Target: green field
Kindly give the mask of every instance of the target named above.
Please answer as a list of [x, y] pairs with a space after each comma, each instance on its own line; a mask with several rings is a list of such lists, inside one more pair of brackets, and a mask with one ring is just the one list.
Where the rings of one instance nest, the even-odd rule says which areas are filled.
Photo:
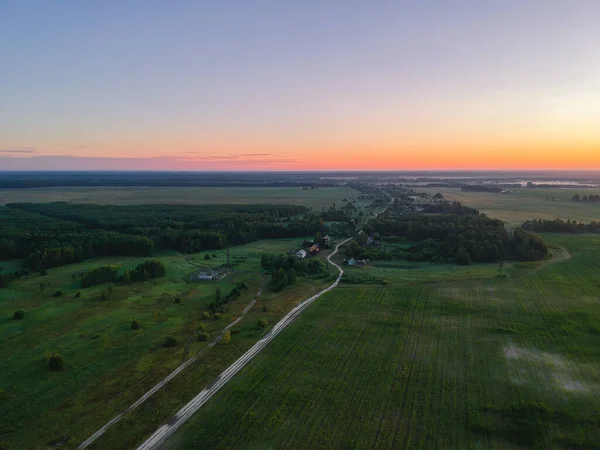
[[[182, 362], [185, 341], [193, 336], [188, 355], [201, 351], [238, 315], [253, 298], [261, 285], [260, 256], [262, 252], [280, 253], [296, 247], [298, 239], [259, 240], [248, 245], [231, 248], [230, 257], [236, 272], [218, 282], [185, 283], [189, 276], [201, 267], [213, 267], [226, 263], [226, 250], [219, 250], [190, 255], [189, 261], [175, 252], [163, 252], [155, 255], [166, 267], [167, 277], [127, 286], [116, 284], [113, 298], [104, 302], [100, 299], [104, 284], [82, 290], [78, 275], [103, 264], [118, 264], [123, 269], [132, 268], [148, 258], [139, 257], [108, 257], [94, 258], [81, 263], [50, 269], [45, 277], [34, 273], [14, 281], [8, 288], [0, 290], [0, 358], [3, 362], [0, 374], [0, 442], [9, 449], [31, 448], [58, 440], [67, 443], [65, 448], [73, 448], [118, 413], [122, 411]], [[259, 317], [274, 323], [298, 302], [326, 284], [328, 280], [307, 280], [300, 277], [295, 285], [276, 294], [266, 291], [237, 328], [230, 344], [213, 347], [198, 361], [122, 422], [127, 430], [127, 438], [115, 427], [116, 435], [107, 432], [96, 448], [127, 448], [142, 439], [193, 395], [201, 382], [207, 383], [251, 346], [264, 333], [256, 325]], [[238, 299], [229, 303], [227, 312], [218, 320], [204, 320], [202, 314], [213, 299], [217, 285], [227, 294], [241, 280], [250, 288]], [[48, 357], [57, 350], [65, 358], [66, 370], [55, 374], [48, 369]], [[198, 342], [194, 336], [201, 323], [211, 337], [208, 342]], [[181, 342], [176, 348], [163, 348], [163, 341], [168, 334], [174, 336]], [[13, 313], [20, 308], [26, 312], [24, 320], [13, 320]], [[138, 319], [143, 327], [136, 331], [131, 329], [131, 319]], [[4, 261], [3, 269], [17, 268], [18, 261]], [[52, 295], [57, 289], [64, 292], [59, 298]], [[206, 254], [216, 255], [207, 261], [203, 260]]]
[[477, 209], [491, 217], [503, 220], [511, 227], [521, 225], [524, 221], [532, 219], [547, 219], [552, 220], [558, 218], [565, 220], [569, 219], [584, 222], [596, 221], [600, 220], [600, 203], [580, 203], [570, 201], [577, 192], [581, 195], [600, 194], [600, 190], [585, 188], [580, 189], [552, 188], [522, 188], [499, 194], [480, 192], [463, 192], [458, 188], [424, 188], [417, 190], [433, 194], [441, 192], [447, 200], [455, 200]]
[[269, 204], [300, 205], [319, 210], [330, 207], [334, 202], [339, 202], [345, 198], [349, 199], [358, 197], [358, 192], [348, 187], [326, 187], [304, 190], [300, 187], [196, 187], [103, 187], [99, 188], [89, 187], [70, 187], [66, 188], [18, 189], [0, 189], [0, 205], [19, 202], [49, 202], [62, 201], [74, 203], [115, 204], [258, 204]]
[[562, 245], [568, 252], [546, 264], [517, 264], [505, 270], [505, 278], [492, 271], [460, 280], [405, 284], [399, 279], [384, 287], [370, 286], [335, 289], [314, 304], [189, 421], [167, 444], [166, 448], [598, 448], [600, 437], [600, 283], [597, 276], [600, 270], [600, 236], [544, 236], [558, 250]]

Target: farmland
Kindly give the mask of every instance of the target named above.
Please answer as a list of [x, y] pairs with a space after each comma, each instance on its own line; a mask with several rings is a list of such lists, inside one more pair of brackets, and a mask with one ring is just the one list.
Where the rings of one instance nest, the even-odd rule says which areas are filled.
[[600, 421], [597, 412], [600, 407], [600, 285], [598, 281], [600, 236], [544, 236], [553, 248], [564, 247], [568, 256], [547, 263], [517, 264], [507, 268], [504, 275], [479, 273], [477, 277], [415, 284], [392, 278], [387, 286], [368, 286], [337, 289], [314, 304], [198, 413], [167, 443], [166, 448], [319, 448], [517, 448], [595, 448], [599, 440]]
[[280, 187], [276, 188], [264, 187], [99, 187], [53, 187], [55, 188], [0, 189], [0, 204], [23, 202], [49, 202], [62, 201], [74, 203], [112, 204], [119, 205], [160, 204], [267, 204], [298, 205], [311, 207], [315, 210], [329, 207], [335, 202], [340, 202], [344, 197], [348, 199], [359, 196], [356, 191], [347, 187], [322, 187], [307, 190], [300, 187]]
[[502, 194], [479, 192], [464, 192], [457, 188], [424, 188], [419, 190], [433, 195], [438, 192], [442, 193], [447, 200], [455, 200], [477, 209], [491, 217], [500, 219], [506, 222], [511, 228], [517, 226], [530, 219], [547, 219], [552, 220], [557, 218], [575, 220], [579, 222], [588, 222], [596, 220], [600, 217], [600, 204], [571, 202], [573, 194], [587, 195], [600, 193], [598, 189], [583, 188], [579, 189], [555, 188], [518, 188]]

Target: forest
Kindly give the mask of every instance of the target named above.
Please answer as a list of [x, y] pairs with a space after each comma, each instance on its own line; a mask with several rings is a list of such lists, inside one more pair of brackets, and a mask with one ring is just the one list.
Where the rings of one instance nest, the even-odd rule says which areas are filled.
[[40, 270], [81, 261], [99, 255], [128, 256], [149, 256], [154, 248], [173, 249], [186, 253], [223, 248], [229, 245], [239, 245], [265, 238], [297, 237], [315, 234], [323, 229], [322, 219], [303, 206], [273, 205], [144, 205], [126, 206], [59, 203], [31, 203], [9, 204], [5, 207], [0, 207], [0, 255], [3, 260], [24, 258], [28, 269]]
[[372, 220], [365, 226], [364, 231], [369, 234], [377, 233], [383, 236], [401, 237], [414, 244], [406, 249], [397, 250], [391, 255], [385, 250], [367, 249], [359, 245], [350, 245], [351, 253], [347, 256], [366, 257], [373, 259], [389, 259], [393, 257], [412, 261], [451, 262], [466, 265], [476, 262], [493, 262], [512, 257], [521, 260], [538, 260], [547, 258], [549, 254], [548, 248], [540, 237], [519, 227], [510, 237], [501, 220], [489, 218], [475, 209], [466, 207], [457, 202], [445, 202], [429, 206], [424, 212], [395, 215], [388, 212]]

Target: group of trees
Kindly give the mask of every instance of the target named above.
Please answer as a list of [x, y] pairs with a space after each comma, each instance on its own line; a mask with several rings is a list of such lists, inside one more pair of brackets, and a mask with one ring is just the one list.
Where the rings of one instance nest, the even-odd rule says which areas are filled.
[[529, 232], [519, 226], [518, 228], [514, 229], [512, 245], [517, 259], [527, 261], [536, 261], [545, 259], [550, 256], [549, 250], [547, 246], [540, 236]]
[[377, 231], [383, 236], [393, 236], [402, 237], [415, 244], [404, 250], [400, 249], [393, 252], [393, 257], [414, 261], [451, 262], [467, 265], [473, 262], [494, 262], [513, 256], [521, 260], [534, 260], [547, 258], [548, 250], [542, 239], [522, 229], [516, 231], [511, 239], [502, 221], [490, 218], [475, 209], [464, 206], [457, 202], [442, 202], [425, 209], [426, 213], [416, 213], [396, 215], [389, 212], [369, 222], [365, 228], [366, 233]]
[[278, 292], [287, 286], [294, 284], [298, 275], [304, 276], [311, 275], [321, 275], [326, 273], [326, 266], [322, 261], [316, 258], [300, 259], [292, 255], [283, 255], [263, 254], [261, 257], [261, 267], [266, 270], [270, 271], [272, 278], [270, 284], [271, 291]]
[[158, 259], [152, 259], [140, 264], [133, 269], [126, 269], [122, 275], [118, 276], [119, 267], [112, 265], [105, 265], [90, 270], [81, 276], [81, 283], [83, 288], [90, 287], [99, 284], [119, 282], [125, 284], [147, 281], [148, 280], [165, 276], [166, 270], [163, 264]]
[[247, 285], [243, 282], [239, 282], [229, 293], [224, 296], [222, 294], [221, 288], [217, 287], [215, 294], [215, 300], [209, 304], [209, 309], [214, 313], [222, 313], [226, 312], [226, 306], [230, 300], [233, 300], [241, 296], [241, 291], [248, 290]]
[[537, 219], [530, 220], [523, 223], [522, 228], [529, 231], [538, 232], [570, 233], [600, 233], [600, 222], [591, 222], [587, 224], [569, 220], [565, 221], [558, 219], [553, 220]]
[[584, 195], [580, 197], [580, 194], [576, 194], [572, 197], [572, 201], [577, 202], [590, 202], [595, 203], [600, 202], [600, 195], [596, 195], [592, 194], [588, 196]]

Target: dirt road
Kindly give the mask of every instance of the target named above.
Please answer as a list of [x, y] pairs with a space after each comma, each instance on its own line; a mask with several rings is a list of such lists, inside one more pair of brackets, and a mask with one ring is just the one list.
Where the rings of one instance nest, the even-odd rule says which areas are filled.
[[211, 386], [203, 390], [193, 399], [176, 413], [167, 423], [163, 425], [138, 448], [138, 450], [147, 450], [156, 449], [197, 411], [222, 387], [264, 348], [287, 326], [312, 303], [325, 293], [330, 291], [338, 285], [344, 272], [342, 268], [331, 260], [331, 257], [335, 255], [338, 251], [340, 246], [347, 242], [352, 238], [348, 238], [336, 246], [335, 250], [327, 258], [328, 262], [334, 266], [339, 270], [339, 274], [334, 282], [329, 286], [298, 305], [293, 309], [279, 322], [259, 341], [242, 356], [218, 376]]

